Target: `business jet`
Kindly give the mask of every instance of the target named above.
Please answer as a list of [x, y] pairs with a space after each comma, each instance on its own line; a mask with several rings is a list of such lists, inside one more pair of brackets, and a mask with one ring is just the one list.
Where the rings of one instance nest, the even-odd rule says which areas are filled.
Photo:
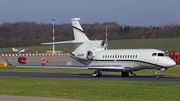
[[72, 24], [74, 36], [75, 39], [71, 41], [67, 41], [42, 43], [40, 43], [44, 45], [53, 44], [59, 44], [72, 43], [74, 46], [74, 51], [70, 53], [70, 56], [74, 59], [85, 65], [88, 69], [92, 69], [97, 70], [91, 75], [97, 77], [101, 77], [103, 71], [117, 72], [121, 72], [121, 76], [124, 77], [128, 77], [129, 73], [135, 75], [137, 75], [132, 72], [144, 69], [156, 69], [157, 76], [156, 77], [157, 79], [160, 78], [159, 73], [161, 69], [164, 70], [168, 70], [168, 68], [175, 66], [176, 63], [168, 56], [164, 53], [166, 52], [156, 49], [111, 49], [105, 50], [108, 45], [107, 41], [101, 40], [89, 40], [82, 28], [79, 22], [80, 18], [72, 18]]
[[18, 49], [13, 48], [11, 49], [15, 52], [21, 53], [24, 53], [26, 49]]

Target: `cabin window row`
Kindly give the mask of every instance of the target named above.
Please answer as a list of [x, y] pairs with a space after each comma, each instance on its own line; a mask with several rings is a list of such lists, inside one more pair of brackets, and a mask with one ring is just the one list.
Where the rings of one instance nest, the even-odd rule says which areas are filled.
[[137, 58], [137, 55], [103, 55], [103, 58]]

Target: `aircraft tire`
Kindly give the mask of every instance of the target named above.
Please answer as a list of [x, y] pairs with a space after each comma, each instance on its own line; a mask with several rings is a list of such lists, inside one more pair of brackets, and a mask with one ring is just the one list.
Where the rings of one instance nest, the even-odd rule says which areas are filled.
[[121, 72], [121, 76], [124, 77], [129, 77], [129, 72]]
[[160, 79], [160, 77], [158, 76], [156, 76], [156, 79]]
[[98, 73], [97, 77], [101, 77], [102, 75], [101, 71], [100, 73]]

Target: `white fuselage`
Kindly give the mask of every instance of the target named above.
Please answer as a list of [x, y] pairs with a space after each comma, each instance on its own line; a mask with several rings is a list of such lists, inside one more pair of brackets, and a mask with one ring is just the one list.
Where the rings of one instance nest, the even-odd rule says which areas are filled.
[[[88, 66], [90, 70], [91, 69], [98, 69], [110, 71], [134, 71], [144, 69], [164, 68], [168, 68], [174, 66], [175, 64], [176, 63], [163, 52], [163, 51], [155, 49], [117, 49], [113, 50], [100, 50], [92, 51], [93, 55], [93, 59], [89, 60], [85, 60], [81, 59], [81, 55], [77, 56], [79, 57], [73, 58]], [[157, 55], [152, 55], [155, 54]]]

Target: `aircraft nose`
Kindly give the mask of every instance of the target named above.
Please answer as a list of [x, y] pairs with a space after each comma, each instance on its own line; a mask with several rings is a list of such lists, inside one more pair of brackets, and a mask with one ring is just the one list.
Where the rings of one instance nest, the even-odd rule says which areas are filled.
[[176, 62], [174, 60], [170, 60], [172, 61], [169, 61], [168, 65], [169, 63], [169, 67], [172, 67], [176, 65]]

